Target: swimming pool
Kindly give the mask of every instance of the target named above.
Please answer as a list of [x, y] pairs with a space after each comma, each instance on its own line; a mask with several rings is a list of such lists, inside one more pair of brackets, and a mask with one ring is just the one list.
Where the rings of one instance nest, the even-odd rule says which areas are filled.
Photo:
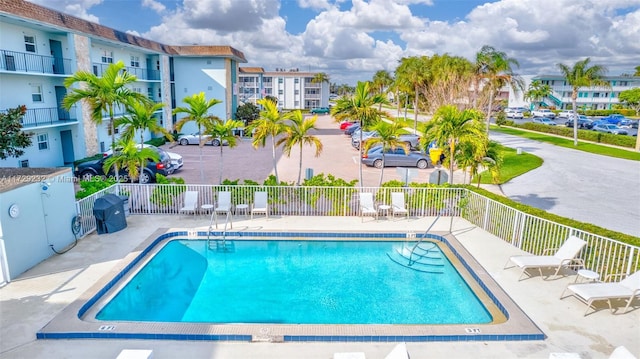
[[421, 242], [413, 258], [421, 260], [411, 266], [401, 254], [410, 252], [417, 242], [328, 240], [313, 238], [302, 240], [247, 240], [243, 236], [224, 240], [195, 240], [177, 239], [169, 241], [97, 314], [96, 320], [175, 322], [246, 323], [321, 324], [475, 324], [492, 322], [492, 316], [434, 241]]
[[[161, 321], [100, 320], [95, 317], [121, 290], [138, 273], [172, 240], [188, 238], [187, 243], [196, 244], [207, 237], [207, 232], [191, 230], [169, 230], [160, 228], [117, 264], [110, 273], [98, 280], [90, 289], [64, 309], [36, 334], [39, 339], [117, 338], [136, 339], [255, 341], [343, 341], [378, 342], [449, 341], [493, 341], [543, 340], [546, 336], [511, 299], [493, 279], [451, 234], [429, 234], [427, 238], [438, 243], [451, 262], [493, 319], [487, 323], [441, 324], [291, 324], [270, 322], [240, 323], [181, 322]], [[236, 246], [240, 238], [256, 238], [274, 243], [275, 239], [287, 241], [305, 239], [312, 241], [335, 239], [342, 242], [376, 241], [401, 243], [414, 241], [421, 236], [414, 233], [381, 233], [329, 232], [246, 231], [242, 232], [230, 232], [229, 236], [237, 236]], [[406, 300], [400, 303], [384, 302], [385, 308], [405, 305]], [[389, 258], [387, 264], [401, 267]], [[233, 304], [226, 303], [225, 308]], [[405, 268], [396, 268], [409, 271]]]

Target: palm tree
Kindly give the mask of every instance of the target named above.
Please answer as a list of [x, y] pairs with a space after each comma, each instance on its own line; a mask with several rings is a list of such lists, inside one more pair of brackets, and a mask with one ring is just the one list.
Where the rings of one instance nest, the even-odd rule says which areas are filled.
[[377, 131], [378, 135], [379, 136], [368, 139], [364, 145], [364, 153], [367, 153], [371, 148], [379, 145], [383, 148], [381, 149], [382, 157], [382, 164], [379, 183], [379, 188], [382, 184], [385, 164], [385, 154], [389, 149], [394, 151], [398, 148], [402, 148], [407, 155], [410, 151], [410, 145], [399, 139], [399, 138], [403, 131], [403, 124], [397, 121], [390, 123], [383, 121], [378, 121], [371, 129]]
[[[528, 89], [524, 95], [524, 99], [529, 100], [535, 103], [539, 103], [543, 99], [547, 97], [552, 94], [552, 88], [547, 84], [543, 84], [538, 80], [533, 80], [529, 86]], [[575, 106], [574, 109], [575, 112]]]
[[[564, 76], [568, 85], [572, 87], [572, 93], [571, 98], [574, 111], [577, 109], [577, 100], [578, 92], [580, 87], [586, 87], [599, 86], [610, 87], [609, 83], [603, 80], [602, 77], [607, 73], [607, 68], [601, 65], [594, 65], [589, 68], [590, 58], [585, 59], [577, 62], [571, 68], [566, 65], [560, 63], [556, 64]], [[578, 129], [577, 123], [578, 119], [575, 115], [573, 119], [574, 146], [578, 145], [577, 135]]]
[[428, 63], [429, 59], [426, 55], [421, 57], [416, 57], [402, 58], [400, 61], [400, 65], [396, 68], [396, 72], [395, 76], [399, 86], [403, 89], [404, 92], [412, 96], [414, 101], [414, 131], [417, 131], [418, 113], [418, 108], [420, 89], [425, 85], [426, 79], [428, 76]]
[[488, 140], [485, 133], [485, 139], [483, 143], [477, 143], [463, 142], [458, 145], [459, 150], [456, 157], [457, 164], [464, 169], [469, 168], [469, 181], [476, 175], [478, 182], [478, 188], [480, 183], [479, 171], [481, 167], [485, 168], [491, 173], [494, 183], [499, 180], [500, 169], [502, 165], [503, 161], [502, 153], [500, 149], [501, 145], [497, 142]]
[[317, 120], [317, 115], [305, 118], [300, 110], [295, 110], [285, 115], [285, 118], [289, 121], [285, 127], [284, 136], [277, 141], [276, 146], [283, 145], [283, 151], [289, 158], [292, 150], [297, 144], [299, 147], [299, 170], [297, 184], [300, 185], [301, 181], [303, 146], [306, 144], [315, 147], [315, 157], [318, 157], [321, 153], [323, 149], [323, 145], [319, 138], [309, 133], [312, 130], [316, 130], [315, 124]]
[[515, 93], [524, 90], [524, 82], [521, 77], [517, 75], [513, 72], [512, 65], [519, 66], [518, 60], [509, 58], [505, 52], [498, 51], [494, 48], [485, 44], [476, 55], [476, 66], [483, 78], [487, 81], [489, 94], [489, 99], [486, 122], [486, 131], [489, 133], [490, 121], [493, 105], [493, 99], [495, 92], [507, 84], [511, 86]]
[[[161, 103], [153, 103], [149, 101], [143, 101], [133, 100], [126, 104], [127, 111], [129, 114], [115, 120], [115, 126], [126, 126], [122, 132], [122, 138], [129, 140], [133, 140], [137, 131], [139, 131], [140, 137], [140, 149], [144, 148], [144, 131], [148, 130], [153, 133], [162, 133], [168, 140], [173, 141], [172, 134], [159, 124], [156, 117], [154, 117], [155, 112], [161, 110], [165, 105]], [[140, 171], [144, 170], [141, 166]]]
[[[137, 77], [122, 70], [126, 67], [122, 61], [119, 61], [114, 64], [110, 64], [103, 73], [101, 78], [90, 72], [84, 71], [79, 71], [64, 80], [65, 87], [69, 88], [76, 84], [80, 84], [80, 88], [73, 88], [65, 97], [62, 102], [62, 106], [69, 111], [73, 105], [81, 101], [85, 101], [89, 106], [91, 113], [91, 120], [97, 125], [101, 125], [106, 111], [109, 120], [111, 139], [111, 145], [114, 150], [115, 140], [114, 109], [124, 105], [132, 100], [148, 100], [145, 96], [130, 89], [126, 86], [137, 81]], [[119, 175], [116, 166], [116, 181]]]
[[149, 160], [157, 161], [161, 160], [159, 154], [155, 151], [149, 148], [144, 148], [138, 149], [135, 142], [131, 139], [122, 138], [117, 144], [117, 147], [122, 149], [117, 152], [114, 150], [113, 154], [104, 161], [103, 169], [104, 173], [109, 173], [111, 167], [115, 167], [115, 172], [120, 168], [127, 169], [130, 178], [132, 182], [136, 179], [139, 179], [140, 183], [144, 183], [142, 174], [146, 165]]
[[329, 77], [326, 73], [322, 72], [320, 72], [315, 74], [311, 81], [311, 83], [318, 83], [321, 85], [320, 90], [320, 95], [321, 95], [320, 99], [320, 103], [318, 107], [322, 106], [322, 99], [323, 101], [322, 95], [323, 91], [322, 90], [322, 84], [325, 83], [330, 83], [330, 81]]
[[[378, 122], [383, 116], [390, 117], [385, 111], [381, 111], [373, 106], [381, 103], [385, 105], [388, 101], [384, 96], [372, 92], [370, 86], [370, 82], [358, 82], [353, 96], [349, 97], [343, 97], [338, 99], [335, 106], [331, 109], [331, 113], [338, 121], [349, 118], [358, 121], [361, 127], [360, 136], [360, 142], [362, 145], [362, 130]], [[362, 151], [364, 146], [360, 146], [359, 161], [359, 178], [360, 186], [363, 187], [362, 160]]]
[[235, 130], [244, 126], [243, 121], [231, 120], [224, 121], [216, 119], [216, 120], [204, 124], [204, 129], [203, 134], [219, 141], [220, 145], [219, 178], [219, 184], [222, 184], [223, 164], [223, 152], [224, 144], [227, 143], [230, 149], [236, 147], [238, 143], [238, 138], [235, 134]]
[[[379, 94], [384, 95], [387, 90], [394, 81], [388, 71], [384, 70], [378, 70], [374, 75], [372, 81], [372, 86]], [[382, 104], [378, 104], [378, 109], [381, 110]]]
[[276, 137], [285, 131], [284, 116], [279, 112], [275, 102], [265, 98], [256, 102], [264, 108], [260, 113], [260, 117], [249, 125], [249, 130], [253, 133], [252, 144], [254, 148], [263, 147], [266, 145], [266, 139], [271, 136], [272, 144], [272, 153], [274, 172], [277, 184], [279, 182], [279, 178], [277, 170], [276, 151]]
[[429, 144], [434, 140], [436, 145], [444, 150], [447, 148], [449, 153], [447, 157], [450, 173], [449, 180], [452, 185], [453, 181], [453, 173], [456, 163], [456, 145], [464, 142], [468, 142], [478, 147], [484, 143], [486, 136], [483, 132], [481, 123], [482, 115], [480, 111], [473, 109], [468, 109], [461, 112], [455, 105], [446, 105], [439, 108], [435, 113], [431, 121], [425, 123], [422, 130], [423, 134], [421, 141], [424, 148], [428, 148]]
[[220, 120], [217, 116], [209, 115], [208, 112], [212, 107], [222, 102], [217, 99], [213, 99], [207, 100], [203, 91], [200, 93], [185, 97], [182, 101], [190, 107], [177, 107], [173, 110], [173, 114], [186, 114], [186, 116], [179, 120], [175, 125], [175, 129], [179, 132], [186, 123], [192, 121], [196, 122], [198, 128], [199, 140], [199, 155], [201, 180], [204, 184], [205, 179], [204, 172], [202, 148], [207, 138], [203, 142], [202, 132], [203, 128], [213, 123], [213, 121]]

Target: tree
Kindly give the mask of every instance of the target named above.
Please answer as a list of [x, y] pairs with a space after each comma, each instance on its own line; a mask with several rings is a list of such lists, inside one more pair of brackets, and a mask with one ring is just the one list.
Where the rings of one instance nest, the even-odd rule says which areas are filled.
[[480, 179], [479, 172], [480, 168], [485, 168], [491, 173], [493, 182], [496, 183], [499, 179], [500, 171], [503, 161], [501, 146], [498, 142], [489, 140], [486, 136], [483, 142], [473, 143], [467, 142], [463, 142], [458, 145], [459, 151], [458, 150], [456, 161], [464, 169], [469, 168], [469, 182], [475, 175], [478, 179], [477, 185], [480, 186]]
[[315, 74], [311, 81], [311, 83], [317, 83], [321, 84], [320, 95], [320, 103], [318, 107], [322, 106], [323, 101], [322, 95], [323, 91], [322, 90], [322, 84], [325, 83], [330, 83], [329, 77], [326, 73], [322, 72], [320, 72]]
[[494, 48], [488, 45], [484, 45], [476, 55], [476, 66], [479, 71], [480, 76], [486, 80], [489, 93], [489, 98], [486, 122], [486, 132], [489, 133], [491, 115], [493, 108], [493, 99], [496, 92], [505, 85], [510, 85], [515, 93], [524, 90], [524, 81], [517, 75], [513, 72], [512, 65], [519, 66], [518, 60], [509, 58], [505, 52], [498, 51]]
[[179, 120], [175, 125], [176, 131], [181, 131], [182, 128], [187, 122], [194, 121], [198, 127], [199, 143], [199, 155], [201, 180], [203, 183], [205, 179], [202, 153], [202, 148], [207, 139], [203, 140], [202, 134], [203, 127], [213, 124], [213, 121], [220, 120], [217, 116], [209, 115], [208, 112], [212, 107], [222, 102], [217, 99], [213, 99], [207, 100], [203, 91], [200, 93], [185, 97], [183, 100], [189, 107], [177, 107], [173, 110], [173, 114], [186, 114], [186, 116]]
[[244, 104], [237, 107], [235, 117], [237, 118], [235, 119], [243, 122], [244, 126], [246, 126], [259, 117], [260, 110], [254, 103], [248, 102]]
[[404, 92], [412, 96], [414, 101], [414, 131], [417, 131], [418, 113], [418, 108], [420, 89], [424, 86], [429, 73], [428, 63], [429, 59], [426, 55], [421, 57], [414, 57], [402, 58], [400, 61], [400, 65], [396, 68], [395, 77], [399, 88]]
[[[539, 103], [546, 97], [552, 94], [552, 90], [550, 86], [546, 84], [542, 84], [539, 80], [533, 80], [530, 84], [527, 90], [524, 95], [524, 99], [529, 100], [535, 103]], [[574, 110], [575, 112], [575, 107]]]
[[23, 155], [25, 151], [23, 149], [31, 146], [33, 133], [29, 133], [22, 131], [22, 117], [25, 115], [27, 108], [23, 105], [16, 108], [9, 109], [5, 112], [0, 112], [0, 159], [4, 160], [10, 157], [19, 157]]
[[235, 134], [235, 129], [244, 127], [244, 122], [233, 120], [222, 121], [217, 119], [209, 123], [205, 123], [203, 134], [214, 139], [218, 139], [220, 144], [219, 179], [219, 184], [222, 184], [223, 166], [223, 153], [224, 143], [228, 143], [229, 148], [233, 148], [237, 146], [237, 142], [238, 138]]
[[410, 146], [405, 142], [399, 139], [399, 138], [403, 131], [403, 124], [399, 122], [395, 121], [391, 123], [388, 123], [384, 121], [378, 121], [371, 129], [377, 131], [378, 135], [379, 136], [368, 139], [364, 145], [363, 153], [367, 153], [372, 147], [381, 146], [382, 160], [382, 164], [379, 183], [380, 188], [382, 184], [385, 165], [385, 152], [390, 150], [394, 151], [398, 148], [402, 148], [407, 155], [410, 151]]
[[251, 123], [248, 128], [253, 133], [252, 142], [253, 148], [264, 147], [266, 144], [266, 139], [271, 136], [272, 144], [272, 155], [275, 178], [277, 183], [279, 183], [279, 178], [277, 170], [276, 151], [276, 137], [282, 133], [285, 129], [284, 118], [279, 111], [275, 102], [267, 98], [258, 100], [258, 104], [262, 106], [263, 110], [260, 113], [260, 117]]
[[620, 92], [619, 97], [619, 101], [636, 111], [636, 115], [640, 116], [640, 88], [632, 88], [634, 89], [627, 90]]
[[[389, 87], [393, 84], [394, 80], [390, 74], [385, 70], [378, 70], [374, 75], [372, 81], [372, 86], [380, 95], [385, 95]], [[381, 110], [382, 104], [378, 104], [378, 109]]]
[[309, 145], [315, 147], [315, 157], [318, 157], [321, 153], [323, 149], [323, 145], [319, 138], [310, 133], [311, 130], [316, 130], [315, 124], [317, 120], [317, 115], [305, 118], [300, 110], [295, 110], [285, 115], [285, 118], [289, 121], [284, 130], [284, 136], [278, 140], [276, 146], [283, 145], [283, 151], [289, 158], [292, 150], [295, 146], [299, 146], [299, 169], [297, 183], [299, 186], [301, 182], [302, 163], [303, 145]]
[[[378, 122], [383, 116], [390, 117], [385, 111], [381, 111], [373, 106], [381, 103], [385, 105], [388, 101], [384, 96], [372, 92], [370, 86], [370, 82], [358, 82], [354, 94], [350, 97], [342, 97], [337, 100], [335, 105], [331, 110], [331, 114], [339, 121], [349, 118], [358, 121], [361, 127], [360, 136], [360, 142], [362, 145], [362, 130]], [[364, 146], [360, 146], [359, 161], [359, 181], [361, 188], [363, 185], [362, 162], [362, 151]]]
[[[137, 130], [140, 136], [140, 149], [144, 148], [144, 131], [148, 130], [152, 133], [162, 133], [168, 140], [173, 141], [172, 135], [163, 127], [159, 124], [156, 117], [154, 116], [155, 112], [161, 110], [165, 105], [161, 103], [153, 103], [147, 100], [143, 101], [133, 100], [126, 104], [127, 111], [129, 114], [115, 120], [115, 127], [125, 126], [122, 132], [122, 138], [133, 141]], [[144, 164], [141, 164], [140, 171], [143, 171]]]
[[[67, 94], [63, 100], [62, 105], [66, 110], [70, 110], [73, 105], [81, 101], [85, 101], [89, 105], [91, 112], [91, 120], [98, 125], [102, 124], [105, 111], [109, 119], [112, 147], [115, 145], [115, 129], [114, 122], [115, 118], [114, 111], [115, 107], [122, 107], [133, 100], [138, 100], [143, 101], [148, 99], [145, 96], [130, 89], [126, 86], [137, 81], [137, 77], [124, 70], [125, 66], [121, 60], [116, 63], [108, 65], [101, 78], [88, 71], [79, 71], [75, 73], [70, 77], [65, 79], [64, 84], [68, 89], [78, 83], [81, 88], [74, 88]], [[116, 181], [119, 175], [116, 167]]]
[[428, 148], [430, 143], [433, 142], [444, 151], [448, 151], [447, 159], [450, 173], [449, 178], [451, 185], [453, 182], [453, 173], [456, 163], [456, 144], [467, 142], [477, 147], [481, 147], [486, 140], [486, 133], [483, 132], [481, 122], [483, 114], [476, 109], [468, 109], [461, 112], [455, 105], [446, 105], [439, 108], [434, 115], [431, 121], [424, 124], [422, 131], [423, 135], [421, 140], [423, 148]]
[[640, 66], [636, 66], [635, 68], [635, 72], [633, 76], [640, 76]]
[[[589, 68], [590, 58], [585, 59], [577, 62], [571, 67], [561, 63], [556, 64], [562, 73], [568, 85], [572, 87], [572, 93], [571, 97], [572, 101], [572, 108], [577, 110], [577, 98], [579, 90], [582, 87], [602, 86], [606, 87], [610, 87], [609, 83], [603, 80], [602, 78], [607, 71], [606, 67], [599, 65], [594, 65]], [[574, 146], [578, 146], [578, 138], [577, 134], [578, 130], [578, 116], [573, 117]]]
[[[157, 152], [149, 148], [142, 148], [138, 149], [135, 143], [132, 139], [121, 138], [114, 147], [113, 154], [104, 161], [103, 168], [104, 173], [108, 173], [113, 166], [117, 172], [119, 168], [126, 169], [129, 176], [132, 182], [138, 178], [141, 184], [148, 181], [143, 180], [142, 174], [146, 165], [149, 160], [159, 161], [160, 157]], [[115, 152], [115, 147], [119, 147], [119, 151]]]

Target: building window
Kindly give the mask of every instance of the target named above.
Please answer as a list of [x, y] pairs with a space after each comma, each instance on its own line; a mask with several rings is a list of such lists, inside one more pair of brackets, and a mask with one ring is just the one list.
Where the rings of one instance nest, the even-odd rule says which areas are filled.
[[36, 47], [35, 36], [25, 35], [24, 34], [25, 50], [28, 52], [36, 53]]
[[35, 102], [41, 102], [43, 101], [42, 90], [42, 86], [39, 84], [33, 84], [31, 85], [32, 97], [32, 101]]
[[19, 162], [19, 167], [24, 168], [30, 167], [29, 166], [29, 160], [22, 160], [20, 161]]
[[278, 83], [281, 84], [283, 83], [283, 78], [278, 78]]
[[101, 58], [102, 63], [113, 63], [113, 51], [103, 50]]
[[48, 143], [48, 135], [47, 133], [37, 134], [37, 142], [39, 150], [45, 150], [49, 148]]
[[133, 56], [133, 54], [130, 58], [130, 66], [133, 67], [140, 67], [140, 63], [139, 58], [138, 56]]
[[279, 92], [278, 93], [279, 95], [283, 95], [284, 91], [281, 89], [277, 91]]
[[299, 82], [299, 78], [295, 78], [294, 81], [294, 83], [298, 84]]
[[600, 93], [596, 92], [594, 92], [593, 95], [594, 98], [596, 98], [600, 97]]
[[299, 95], [300, 93], [300, 92], [297, 88], [295, 91], [295, 95]]

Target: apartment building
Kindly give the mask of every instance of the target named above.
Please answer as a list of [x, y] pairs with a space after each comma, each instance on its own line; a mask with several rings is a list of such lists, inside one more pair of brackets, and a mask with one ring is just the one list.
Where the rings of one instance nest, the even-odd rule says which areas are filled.
[[[210, 114], [223, 118], [230, 118], [234, 115], [238, 100], [235, 90], [239, 63], [247, 63], [243, 53], [229, 46], [175, 46], [163, 44], [90, 22], [22, 0], [0, 0], [0, 112], [25, 104], [27, 112], [23, 119], [23, 130], [33, 133], [33, 142], [22, 157], [0, 160], [0, 167], [45, 167], [68, 166], [76, 160], [108, 149], [111, 145], [107, 115], [101, 125], [96, 125], [87, 106], [80, 103], [67, 111], [60, 106], [68, 91], [63, 81], [77, 71], [88, 71], [100, 77], [109, 64], [121, 61], [125, 63], [127, 72], [136, 76], [138, 80], [130, 86], [131, 90], [144, 94], [152, 101], [165, 103], [165, 108], [156, 114], [159, 124], [171, 131], [176, 120], [171, 111], [178, 106], [185, 106], [183, 98], [203, 91], [208, 99], [214, 98], [223, 101], [210, 110]], [[196, 131], [196, 125], [191, 123], [182, 128], [184, 133]], [[116, 108], [116, 116], [124, 116], [124, 109]], [[145, 139], [150, 139], [154, 134], [144, 133]]]
[[238, 96], [241, 102], [249, 102], [256, 103], [256, 101], [267, 96], [272, 96], [278, 99], [278, 107], [282, 109], [311, 109], [317, 107], [328, 107], [329, 97], [329, 83], [325, 82], [321, 83], [315, 82], [313, 80], [317, 73], [313, 72], [305, 72], [298, 69], [278, 69], [272, 72], [266, 71], [260, 67], [240, 67], [239, 71], [238, 86]]

